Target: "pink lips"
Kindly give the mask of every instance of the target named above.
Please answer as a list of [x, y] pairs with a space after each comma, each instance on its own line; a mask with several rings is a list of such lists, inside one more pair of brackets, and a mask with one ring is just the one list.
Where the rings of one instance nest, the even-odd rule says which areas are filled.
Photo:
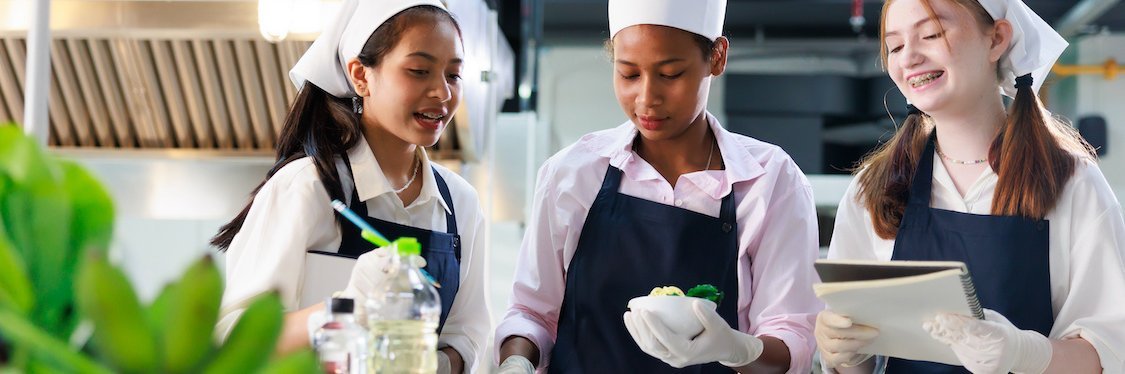
[[[928, 88], [939, 81], [940, 79], [944, 78], [944, 72], [940, 70], [931, 70], [912, 74], [906, 77], [905, 81], [912, 91], [922, 91]], [[934, 74], [939, 73], [941, 74], [933, 78], [928, 82], [920, 86], [915, 87], [914, 85], [910, 83], [913, 78], [929, 74]]]
[[640, 125], [647, 130], [651, 131], [659, 129], [663, 123], [668, 119], [663, 117], [647, 116], [638, 116], [638, 120]]
[[432, 131], [436, 131], [440, 129], [444, 123], [444, 118], [438, 119], [431, 119], [417, 113], [413, 115], [416, 122], [424, 129]]

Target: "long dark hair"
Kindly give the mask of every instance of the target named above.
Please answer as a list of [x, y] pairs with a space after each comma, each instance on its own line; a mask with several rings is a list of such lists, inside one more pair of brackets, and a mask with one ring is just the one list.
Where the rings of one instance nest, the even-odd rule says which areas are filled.
[[[1073, 173], [1079, 157], [1095, 158], [1093, 149], [1071, 127], [1057, 119], [1046, 116], [1038, 97], [1030, 85], [1017, 85], [1017, 94], [1009, 107], [1007, 117], [989, 151], [990, 166], [997, 172], [998, 179], [991, 210], [994, 215], [1019, 216], [1041, 220], [1055, 205], [1063, 187]], [[904, 213], [911, 183], [929, 135], [933, 130], [932, 120], [922, 113], [911, 113], [893, 137], [865, 158], [858, 169], [863, 171], [859, 176], [859, 194], [871, 216], [874, 230], [880, 238], [894, 239]], [[995, 22], [977, 0], [952, 0], [957, 4], [969, 10], [981, 24], [991, 26]], [[936, 16], [928, 0], [921, 2], [936, 22]], [[887, 60], [887, 46], [883, 43], [881, 55], [885, 67]], [[883, 20], [892, 1], [886, 0], [883, 9]], [[880, 35], [885, 34], [885, 20], [880, 29]]]
[[[363, 126], [358, 115], [354, 113], [350, 100], [334, 97], [310, 82], [306, 82], [298, 94], [286, 117], [277, 145], [277, 161], [267, 174], [265, 179], [254, 189], [246, 206], [228, 223], [221, 227], [210, 243], [221, 251], [227, 250], [242, 227], [258, 192], [278, 171], [291, 162], [306, 157], [311, 157], [319, 178], [327, 190], [329, 199], [345, 200], [341, 179], [335, 165], [335, 159], [363, 140]], [[406, 30], [415, 25], [431, 25], [442, 20], [450, 21], [460, 33], [459, 25], [449, 12], [434, 6], [423, 5], [409, 8], [388, 19], [372, 33], [357, 57], [364, 66], [375, 68], [397, 44]]]

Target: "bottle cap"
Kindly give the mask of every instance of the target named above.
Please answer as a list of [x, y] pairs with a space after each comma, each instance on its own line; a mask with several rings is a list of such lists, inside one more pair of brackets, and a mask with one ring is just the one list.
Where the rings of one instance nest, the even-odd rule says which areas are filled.
[[419, 243], [416, 238], [408, 237], [402, 237], [395, 240], [394, 243], [397, 248], [399, 256], [421, 255], [421, 247]]
[[354, 312], [354, 300], [350, 298], [344, 298], [332, 297], [330, 301], [329, 309], [331, 313], [349, 313], [349, 314]]

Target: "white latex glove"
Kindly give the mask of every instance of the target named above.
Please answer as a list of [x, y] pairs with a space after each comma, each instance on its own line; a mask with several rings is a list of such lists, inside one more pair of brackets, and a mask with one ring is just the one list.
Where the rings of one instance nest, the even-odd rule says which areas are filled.
[[754, 361], [762, 354], [764, 343], [758, 338], [731, 328], [716, 311], [705, 307], [698, 301], [693, 301], [694, 316], [681, 316], [681, 318], [697, 318], [704, 327], [704, 331], [694, 338], [684, 337], [672, 331], [655, 315], [644, 311], [626, 312], [623, 317], [626, 326], [634, 340], [643, 351], [677, 368], [714, 362], [730, 367], [742, 367]]
[[322, 308], [321, 310], [316, 311], [309, 314], [306, 321], [309, 343], [309, 347], [316, 348], [315, 334], [320, 327], [327, 323], [327, 312]]
[[995, 311], [984, 309], [985, 321], [957, 314], [939, 314], [932, 320], [922, 325], [933, 338], [950, 346], [966, 369], [976, 374], [997, 373], [1043, 373], [1052, 359], [1052, 347], [1049, 339], [1037, 332], [1028, 330], [1020, 330], [1003, 316]]
[[507, 358], [499, 367], [497, 374], [531, 374], [535, 373], [535, 368], [532, 364], [529, 359], [519, 355], [512, 355]]
[[437, 354], [437, 374], [451, 374], [451, 364], [448, 355], [444, 352], [438, 349]]
[[880, 334], [878, 330], [867, 325], [853, 324], [852, 319], [824, 309], [817, 316], [816, 323], [814, 329], [814, 334], [824, 365], [829, 368], [841, 367], [853, 367], [869, 359], [873, 355], [856, 352], [869, 344]]
[[354, 299], [355, 303], [354, 313], [358, 324], [367, 328], [368, 322], [366, 316], [366, 304], [367, 296], [378, 290], [385, 289], [389, 276], [391, 261], [390, 251], [387, 247], [375, 249], [359, 256], [353, 269], [346, 289], [342, 292], [342, 296]]

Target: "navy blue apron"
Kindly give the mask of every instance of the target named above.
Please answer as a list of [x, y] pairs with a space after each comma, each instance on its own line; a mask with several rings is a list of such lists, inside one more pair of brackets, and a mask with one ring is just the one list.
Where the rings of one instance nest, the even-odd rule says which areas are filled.
[[737, 328], [737, 233], [733, 192], [723, 199], [719, 218], [618, 193], [623, 171], [610, 165], [598, 194], [589, 211], [574, 255], [569, 264], [558, 326], [557, 340], [551, 353], [549, 373], [730, 373], [731, 369], [715, 363], [676, 369], [642, 351], [628, 333], [622, 318], [630, 298], [647, 295], [655, 286], [675, 285], [684, 288], [706, 283], [717, 286], [726, 295], [717, 311], [733, 328]]
[[[912, 181], [908, 204], [896, 237], [892, 260], [959, 261], [967, 264], [982, 306], [1002, 314], [1020, 329], [1037, 331], [1045, 336], [1049, 334], [1054, 321], [1050, 290], [1049, 255], [1049, 222], [1017, 216], [998, 216], [973, 214], [930, 208], [935, 142], [932, 134]], [[962, 367], [926, 362], [889, 358], [887, 364], [887, 373], [970, 373]]]
[[[401, 237], [412, 237], [417, 239], [421, 245], [421, 254], [426, 260], [427, 264], [425, 268], [442, 286], [438, 289], [442, 306], [441, 314], [437, 333], [441, 332], [459, 288], [461, 251], [460, 238], [458, 234], [453, 202], [447, 184], [435, 168], [433, 174], [440, 193], [450, 211], [446, 213], [447, 232], [438, 232], [377, 219], [369, 216], [366, 204], [359, 199], [357, 190], [353, 187], [349, 208], [391, 241]], [[342, 239], [338, 254], [357, 259], [361, 255], [373, 249], [373, 245], [361, 237], [359, 229], [353, 224], [340, 224]], [[344, 155], [344, 162], [351, 174], [350, 160]]]

